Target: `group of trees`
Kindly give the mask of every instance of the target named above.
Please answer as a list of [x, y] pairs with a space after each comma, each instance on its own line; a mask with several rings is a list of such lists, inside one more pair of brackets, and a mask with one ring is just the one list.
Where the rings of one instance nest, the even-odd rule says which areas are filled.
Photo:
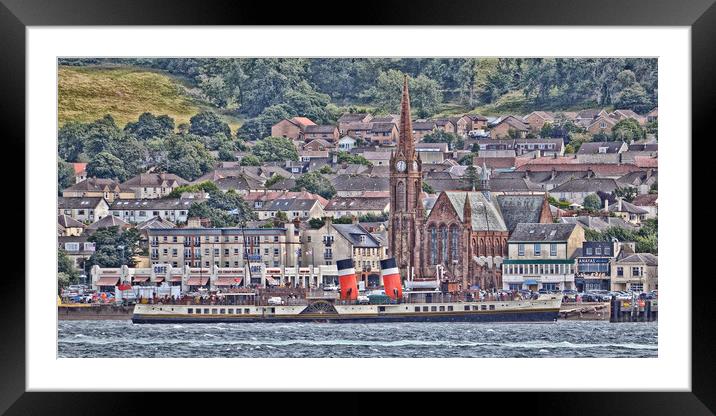
[[132, 267], [136, 264], [134, 257], [141, 252], [139, 246], [140, 233], [136, 228], [122, 229], [116, 226], [111, 227], [102, 228], [94, 232], [87, 240], [95, 244], [95, 251], [86, 262], [88, 268], [95, 265], [102, 267], [111, 267], [116, 268], [125, 265]]
[[192, 203], [188, 212], [188, 217], [196, 217], [209, 219], [213, 227], [230, 227], [239, 225], [244, 222], [258, 218], [250, 205], [238, 194], [233, 189], [226, 192], [206, 186], [204, 189], [208, 189], [209, 197], [206, 201]]
[[200, 97], [221, 110], [239, 115], [247, 119], [240, 129], [241, 138], [256, 140], [270, 135], [270, 126], [282, 119], [298, 115], [305, 116], [320, 124], [334, 123], [343, 111], [363, 105], [380, 113], [398, 112], [404, 75], [408, 75], [411, 89], [411, 104], [416, 115], [421, 118], [436, 115], [447, 102], [457, 102], [468, 108], [496, 103], [507, 94], [521, 94], [526, 102], [524, 111], [610, 106], [631, 109], [643, 114], [657, 104], [657, 60], [636, 58], [405, 58], [397, 59], [375, 58], [164, 58], [155, 59], [113, 58], [100, 60], [64, 59], [59, 62], [67, 65], [126, 64], [162, 70], [188, 79]]
[[613, 238], [621, 242], [636, 242], [636, 252], [641, 253], [650, 253], [658, 255], [658, 219], [649, 219], [644, 221], [639, 229], [633, 231], [622, 227], [611, 227], [601, 232], [590, 229], [585, 229], [585, 238], [589, 241], [612, 241]]
[[439, 130], [428, 134], [423, 137], [422, 142], [427, 143], [447, 143], [450, 151], [458, 150], [462, 150], [464, 147], [464, 139], [453, 133], [442, 131], [444, 130]]
[[123, 181], [152, 167], [159, 172], [174, 173], [187, 180], [193, 180], [213, 168], [216, 160], [209, 151], [218, 151], [220, 158], [233, 158], [233, 152], [243, 146], [242, 141], [232, 138], [228, 125], [212, 112], [203, 112], [192, 117], [189, 125], [181, 125], [175, 128], [174, 120], [166, 115], [156, 116], [150, 113], [143, 113], [136, 122], [127, 123], [124, 129], [120, 129], [110, 115], [90, 123], [69, 122], [60, 128], [58, 135], [58, 154], [60, 158], [59, 166], [63, 166], [58, 176], [58, 183], [64, 185], [68, 183], [68, 171], [62, 162], [87, 162], [87, 175], [102, 178], [114, 178]]

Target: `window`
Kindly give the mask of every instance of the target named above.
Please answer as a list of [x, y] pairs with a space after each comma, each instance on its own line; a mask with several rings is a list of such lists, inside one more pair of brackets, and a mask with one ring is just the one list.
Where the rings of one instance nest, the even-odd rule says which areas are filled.
[[489, 310], [495, 310], [495, 305], [489, 305]]
[[279, 250], [278, 248], [274, 248], [274, 256], [278, 256], [279, 254]]
[[633, 267], [632, 270], [632, 275], [635, 276], [640, 276], [641, 272], [640, 274], [641, 268], [639, 267]]
[[437, 311], [437, 306], [431, 306], [431, 311]]
[[518, 243], [518, 256], [524, 256], [525, 254], [525, 249], [524, 244], [520, 243], [519, 245]]
[[471, 310], [470, 309], [470, 307], [471, 306], [468, 305], [464, 306], [464, 310], [467, 311]]
[[175, 257], [178, 255], [178, 250], [176, 249], [172, 249], [172, 256]]
[[480, 309], [483, 310], [487, 310], [487, 306], [485, 305], [481, 305]]
[[592, 255], [593, 253], [593, 251], [591, 247], [588, 247], [586, 250], [586, 255]]
[[541, 244], [534, 244], [534, 255], [537, 256], [541, 256]]
[[201, 314], [201, 309], [197, 308], [196, 310], [196, 314]]
[[557, 254], [557, 244], [553, 243], [551, 243], [550, 246], [550, 256], [556, 256]]
[[213, 255], [217, 257], [219, 256], [220, 252], [218, 248], [215, 248], [213, 251]]
[[228, 314], [234, 314], [234, 310], [233, 308], [229, 308], [228, 310]]
[[595, 255], [600, 256], [602, 253], [601, 247], [596, 247], [595, 250]]
[[604, 255], [608, 256], [611, 255], [611, 248], [609, 247], [605, 247], [604, 250]]
[[439, 311], [445, 311], [445, 306], [441, 305], [440, 307], [439, 305]]
[[421, 308], [419, 307], [415, 307], [415, 312], [420, 312]]
[[250, 312], [249, 308], [245, 308], [244, 311], [245, 314], [249, 314]]
[[187, 313], [189, 314], [193, 314], [193, 308], [188, 308]]
[[216, 308], [212, 308], [211, 313], [213, 314], [217, 314], [217, 310]]
[[207, 308], [206, 307], [203, 311], [204, 314], [209, 314], [209, 309]]
[[426, 306], [423, 307], [423, 312], [427, 312], [428, 311], [428, 307]]
[[636, 292], [643, 292], [643, 283], [631, 283], [630, 286], [630, 290]]
[[220, 314], [225, 314], [226, 312], [226, 310], [222, 308], [221, 310], [220, 308]]
[[624, 275], [623, 271], [623, 267], [617, 267], [617, 276], [622, 276]]

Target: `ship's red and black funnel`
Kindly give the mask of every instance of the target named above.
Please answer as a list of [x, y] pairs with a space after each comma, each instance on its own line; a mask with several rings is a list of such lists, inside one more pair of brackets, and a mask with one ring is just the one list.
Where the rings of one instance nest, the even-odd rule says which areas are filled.
[[353, 259], [345, 259], [343, 260], [338, 260], [336, 264], [338, 269], [340, 292], [340, 298], [343, 300], [356, 300], [358, 296], [358, 290]]
[[402, 287], [400, 275], [394, 257], [380, 261], [381, 273], [384, 285], [386, 295], [394, 299], [402, 299]]

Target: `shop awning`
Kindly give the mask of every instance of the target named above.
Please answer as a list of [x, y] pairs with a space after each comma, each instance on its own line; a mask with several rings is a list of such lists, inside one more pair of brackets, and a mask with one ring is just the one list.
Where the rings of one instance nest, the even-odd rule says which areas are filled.
[[223, 277], [219, 277], [216, 281], [216, 285], [219, 286], [230, 286], [238, 284], [241, 280], [241, 278]]
[[532, 279], [528, 279], [524, 281], [524, 284], [529, 285], [536, 285], [539, 283], [536, 280]]
[[116, 286], [119, 280], [119, 276], [114, 276], [116, 277], [102, 277], [98, 280], [97, 285], [100, 286]]
[[191, 286], [202, 286], [206, 285], [209, 279], [208, 277], [189, 277], [187, 284]]
[[271, 285], [278, 285], [279, 283], [280, 282], [276, 279], [272, 277], [268, 276], [266, 276], [266, 278], [267, 282]]
[[182, 280], [182, 276], [171, 276], [170, 278], [170, 282], [181, 282]]
[[150, 276], [144, 276], [140, 275], [140, 276], [135, 275], [134, 277], [133, 275], [133, 282], [145, 282], [149, 280], [150, 278]]
[[[164, 281], [165, 279], [165, 277], [157, 277], [156, 280], [156, 282], [160, 283]], [[178, 279], [181, 280], [181, 279], [182, 278]]]

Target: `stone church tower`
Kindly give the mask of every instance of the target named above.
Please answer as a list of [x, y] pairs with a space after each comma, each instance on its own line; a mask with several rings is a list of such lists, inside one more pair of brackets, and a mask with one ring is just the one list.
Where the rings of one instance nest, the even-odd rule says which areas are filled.
[[422, 164], [415, 150], [410, 109], [410, 104], [407, 75], [404, 82], [401, 104], [400, 131], [399, 140], [396, 151], [392, 153], [390, 163], [390, 201], [389, 248], [392, 255], [395, 259], [402, 278], [407, 279], [411, 272], [416, 277], [420, 277], [421, 265], [421, 252], [420, 248], [425, 219], [422, 196]]

